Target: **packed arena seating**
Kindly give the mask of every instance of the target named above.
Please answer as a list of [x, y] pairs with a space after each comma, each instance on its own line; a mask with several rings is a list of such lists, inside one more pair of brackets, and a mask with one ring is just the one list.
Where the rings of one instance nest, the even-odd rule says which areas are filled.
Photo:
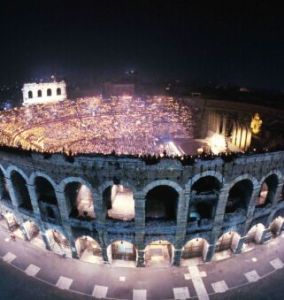
[[89, 97], [73, 101], [67, 100], [53, 104], [39, 105], [15, 108], [11, 110], [0, 112], [0, 144], [8, 146], [17, 147], [27, 150], [35, 150], [47, 153], [62, 152], [70, 154], [85, 153], [111, 154], [114, 150], [116, 154], [140, 154], [160, 155], [167, 150], [166, 143], [176, 139], [188, 139], [193, 138], [194, 123], [190, 108], [169, 97], [130, 98], [124, 97], [105, 100], [94, 97]]

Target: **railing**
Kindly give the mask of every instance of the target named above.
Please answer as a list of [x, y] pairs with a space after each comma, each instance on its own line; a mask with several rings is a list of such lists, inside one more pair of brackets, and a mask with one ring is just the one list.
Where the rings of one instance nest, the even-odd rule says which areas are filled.
[[246, 217], [245, 210], [243, 209], [239, 210], [238, 210], [232, 213], [226, 213], [224, 216], [224, 223], [230, 222], [235, 224], [242, 223], [246, 220]]
[[174, 234], [176, 231], [176, 221], [168, 220], [164, 220], [159, 219], [155, 220], [146, 220], [145, 225], [145, 233], [148, 234]]

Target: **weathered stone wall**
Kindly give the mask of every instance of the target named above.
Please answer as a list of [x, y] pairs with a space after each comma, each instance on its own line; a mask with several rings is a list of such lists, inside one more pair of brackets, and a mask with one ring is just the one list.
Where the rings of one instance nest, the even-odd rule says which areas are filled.
[[[267, 228], [279, 211], [284, 214], [283, 190], [284, 162], [284, 152], [278, 152], [250, 155], [244, 155], [228, 163], [219, 158], [207, 161], [197, 159], [193, 165], [183, 166], [180, 161], [172, 159], [162, 159], [158, 164], [150, 165], [139, 159], [112, 157], [79, 156], [69, 161], [63, 155], [57, 154], [46, 156], [36, 153], [13, 153], [0, 149], [0, 168], [6, 179], [12, 203], [9, 207], [5, 201], [1, 201], [1, 212], [13, 211], [20, 225], [24, 220], [33, 220], [38, 224], [43, 235], [47, 229], [54, 228], [63, 233], [68, 239], [72, 247], [74, 257], [76, 256], [75, 239], [81, 235], [89, 235], [96, 239], [102, 247], [103, 257], [107, 259], [106, 248], [111, 242], [117, 240], [125, 240], [134, 244], [138, 250], [138, 264], [143, 266], [143, 251], [149, 242], [157, 240], [167, 240], [175, 246], [175, 264], [179, 264], [181, 250], [187, 241], [197, 237], [206, 239], [209, 244], [205, 256], [205, 260], [211, 260], [216, 242], [223, 233], [230, 231], [237, 232], [241, 238], [235, 242], [234, 251], [238, 252], [248, 231], [254, 224], [263, 223]], [[188, 212], [192, 198], [191, 188], [196, 181], [205, 176], [215, 176], [221, 185], [213, 219], [198, 223], [188, 221]], [[168, 221], [153, 224], [145, 222], [145, 198], [149, 190], [160, 185], [167, 185], [176, 190], [179, 196], [176, 222]], [[114, 183], [114, 180], [119, 180], [121, 184], [131, 189], [134, 195], [135, 205], [135, 221], [129, 222], [106, 220], [104, 212], [103, 193], [106, 188]], [[93, 194], [96, 218], [92, 221], [85, 221], [69, 218], [69, 203], [65, 197], [64, 190], [66, 184], [74, 181], [81, 182], [89, 187]], [[57, 225], [42, 220], [35, 190], [35, 179], [38, 175], [47, 179], [53, 186], [56, 194], [61, 222]], [[253, 191], [245, 214], [225, 214], [225, 209], [230, 189], [238, 182], [246, 178], [253, 184]], [[11, 174], [13, 170], [19, 172], [26, 181], [34, 212], [27, 212], [20, 208], [11, 180]], [[271, 174], [275, 174], [279, 182], [271, 204], [267, 207], [255, 208], [262, 182]]]

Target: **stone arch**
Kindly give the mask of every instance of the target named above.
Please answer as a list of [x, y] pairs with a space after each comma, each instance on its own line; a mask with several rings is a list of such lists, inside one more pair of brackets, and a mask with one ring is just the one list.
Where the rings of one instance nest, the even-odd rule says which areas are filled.
[[228, 197], [226, 205], [225, 212], [226, 214], [229, 213], [241, 212], [245, 214], [246, 214], [248, 208], [252, 198], [254, 188], [257, 183], [256, 178], [254, 181], [254, 178], [248, 175], [242, 175], [238, 177], [231, 183], [230, 184], [228, 190]]
[[22, 227], [23, 227], [26, 234], [27, 240], [29, 240], [30, 241], [38, 236], [40, 232], [40, 228], [34, 221], [28, 220], [22, 223]]
[[124, 265], [124, 261], [128, 262], [132, 262], [132, 267], [136, 267], [136, 262], [138, 258], [138, 252], [137, 248], [134, 243], [124, 239], [118, 240], [120, 239], [115, 239], [107, 246], [107, 250], [108, 260], [111, 263], [116, 263]]
[[8, 229], [9, 229], [9, 231], [13, 232], [17, 230], [20, 226], [18, 221], [14, 213], [10, 211], [9, 211], [5, 213], [4, 212], [3, 216], [6, 221]]
[[176, 221], [177, 219], [179, 196], [178, 192], [173, 188], [169, 186], [165, 185], [156, 186], [147, 193], [145, 199], [146, 199], [145, 206], [145, 212], [146, 222], [153, 220], [172, 220]]
[[219, 194], [222, 184], [217, 177], [210, 175], [200, 176], [197, 180], [193, 180], [194, 183], [191, 186], [190, 202], [189, 213], [188, 217], [190, 221], [200, 221], [203, 219], [214, 219], [216, 209], [218, 204]]
[[127, 188], [132, 190], [135, 194], [137, 190], [135, 185], [132, 184], [128, 181], [118, 179], [117, 182], [117, 183], [113, 180], [108, 180], [106, 181], [98, 187], [98, 193], [101, 194], [109, 187], [115, 184], [120, 184]]
[[44, 173], [39, 171], [34, 171], [36, 172], [33, 172], [30, 176], [28, 180], [28, 184], [30, 185], [34, 185], [35, 183], [35, 179], [38, 177], [42, 177], [44, 178], [53, 186], [54, 190], [57, 190], [57, 185], [52, 178], [48, 175]]
[[45, 235], [47, 238], [49, 244], [50, 250], [59, 255], [70, 257], [72, 257], [72, 254], [70, 244], [68, 240], [64, 234], [59, 230], [50, 228], [45, 231]]
[[19, 172], [16, 168], [10, 170], [9, 174], [11, 181], [11, 183], [13, 187], [14, 193], [20, 208], [22, 208], [31, 211], [33, 210], [32, 202], [30, 196], [27, 186], [27, 177], [23, 175], [25, 174], [23, 172]]
[[36, 189], [36, 193], [39, 201], [46, 202], [57, 206], [58, 204], [56, 194], [56, 190], [53, 185], [52, 182], [50, 182], [48, 178], [41, 176], [36, 176], [34, 180], [34, 184]]
[[69, 216], [77, 218], [90, 219], [94, 219], [95, 217], [93, 191], [91, 184], [79, 177], [69, 177], [62, 180], [59, 186], [59, 188], [64, 194], [66, 202], [66, 208], [67, 206]]
[[180, 185], [173, 181], [169, 180], [157, 180], [150, 183], [143, 188], [142, 192], [145, 196], [145, 216], [148, 223], [152, 219], [165, 219], [177, 221], [178, 208], [181, 197], [183, 190]]
[[184, 245], [182, 249], [181, 257], [183, 260], [192, 259], [190, 258], [202, 257], [204, 261], [207, 258], [205, 257], [209, 243], [207, 239], [198, 236], [197, 237], [189, 239]]
[[56, 94], [57, 96], [61, 95], [62, 91], [61, 93], [61, 88], [58, 87], [56, 90]]
[[254, 189], [258, 186], [258, 180], [254, 177], [249, 174], [245, 174], [241, 175], [237, 177], [232, 181], [226, 186], [229, 191], [234, 185], [240, 181], [244, 180], [246, 179], [251, 181]]
[[162, 267], [169, 266], [173, 263], [174, 257], [174, 253], [175, 249], [173, 244], [166, 240], [157, 240], [156, 238], [156, 240], [146, 245], [144, 252], [144, 256], [145, 264], [146, 267]]
[[39, 207], [42, 219], [45, 221], [55, 223], [61, 223], [60, 215], [58, 206], [58, 202], [56, 190], [57, 190], [56, 185], [50, 177], [43, 173], [39, 172], [34, 172], [30, 178], [30, 182], [35, 188], [35, 192]]
[[97, 263], [98, 262], [102, 262], [102, 250], [100, 245], [98, 241], [91, 237], [86, 235], [84, 235], [79, 237], [75, 240], [75, 244], [76, 250], [80, 260], [87, 262]]
[[8, 167], [6, 171], [7, 177], [9, 178], [11, 177], [11, 173], [14, 171], [15, 171], [21, 175], [25, 180], [28, 184], [29, 179], [27, 175], [19, 168], [16, 166], [12, 165]]
[[48, 88], [47, 91], [47, 96], [52, 96], [52, 92], [51, 88]]
[[10, 194], [8, 188], [6, 176], [6, 172], [4, 168], [0, 165], [0, 200], [6, 201], [11, 204], [11, 199]]
[[219, 182], [221, 186], [225, 181], [225, 177], [219, 172], [208, 170], [195, 175], [188, 181], [187, 186], [192, 187], [193, 184], [200, 179], [204, 177], [211, 176], [211, 177], [215, 177]]
[[258, 197], [256, 201], [256, 206], [259, 207], [265, 207], [265, 206], [273, 203], [276, 194], [277, 188], [279, 183], [282, 178], [282, 174], [279, 171], [275, 170], [277, 171], [272, 171], [267, 174], [261, 178], [260, 183], [260, 188]]
[[238, 232], [234, 230], [230, 230], [220, 234], [218, 240], [216, 241], [215, 248], [215, 252], [229, 251], [233, 252], [237, 249], [239, 240], [240, 240], [241, 236], [242, 235]]
[[260, 244], [262, 241], [262, 236], [265, 229], [265, 227], [263, 223], [259, 223], [255, 224], [253, 222], [246, 234], [246, 241], [245, 239], [246, 248], [251, 248], [251, 244], [253, 243], [256, 244]]
[[274, 218], [272, 222], [270, 223], [269, 228], [271, 232], [274, 237], [277, 236], [281, 233], [284, 223], [284, 218], [280, 215], [275, 218]]
[[276, 175], [278, 179], [278, 182], [280, 182], [284, 179], [282, 174], [280, 170], [273, 170], [271, 171], [262, 177], [260, 181], [259, 180], [260, 185], [264, 182], [267, 177], [271, 175]]
[[42, 97], [42, 90], [38, 90], [37, 93], [37, 97]]
[[117, 182], [111, 181], [106, 181], [103, 185], [99, 187], [99, 192], [100, 191], [102, 195], [102, 199], [103, 215], [108, 218], [126, 221], [132, 221], [135, 217], [135, 210], [134, 193], [137, 189], [132, 190], [133, 186], [126, 182], [118, 180]]
[[42, 249], [46, 249], [46, 245], [43, 239], [42, 240], [42, 235], [40, 229], [40, 228], [36, 222], [31, 220], [27, 220], [22, 223], [21, 228], [25, 235], [25, 238], [32, 244]]
[[30, 89], [28, 92], [28, 98], [31, 99], [33, 98], [33, 93]]
[[161, 180], [156, 180], [151, 182], [144, 187], [142, 191], [145, 196], [151, 189], [152, 189], [158, 186], [165, 185], [169, 186], [176, 190], [179, 194], [180, 195], [182, 194], [183, 190], [183, 189], [179, 184], [175, 182], [170, 180], [163, 179]]

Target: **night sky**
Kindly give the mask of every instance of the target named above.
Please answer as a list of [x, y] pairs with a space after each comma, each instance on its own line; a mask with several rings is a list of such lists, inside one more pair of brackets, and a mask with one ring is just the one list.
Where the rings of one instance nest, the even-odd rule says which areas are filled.
[[6, 1], [1, 0], [0, 17], [0, 35], [1, 39], [0, 50], [0, 84], [18, 81], [28, 81], [33, 78], [44, 78], [54, 74], [65, 77], [82, 78], [86, 77], [101, 78], [116, 76], [130, 69], [135, 69], [142, 79], [155, 80], [165, 80], [178, 79], [188, 81], [215, 82], [219, 84], [233, 84], [268, 89], [284, 89], [284, 12], [278, 2], [268, 1], [153, 1], [94, 1], [38, 1]]

